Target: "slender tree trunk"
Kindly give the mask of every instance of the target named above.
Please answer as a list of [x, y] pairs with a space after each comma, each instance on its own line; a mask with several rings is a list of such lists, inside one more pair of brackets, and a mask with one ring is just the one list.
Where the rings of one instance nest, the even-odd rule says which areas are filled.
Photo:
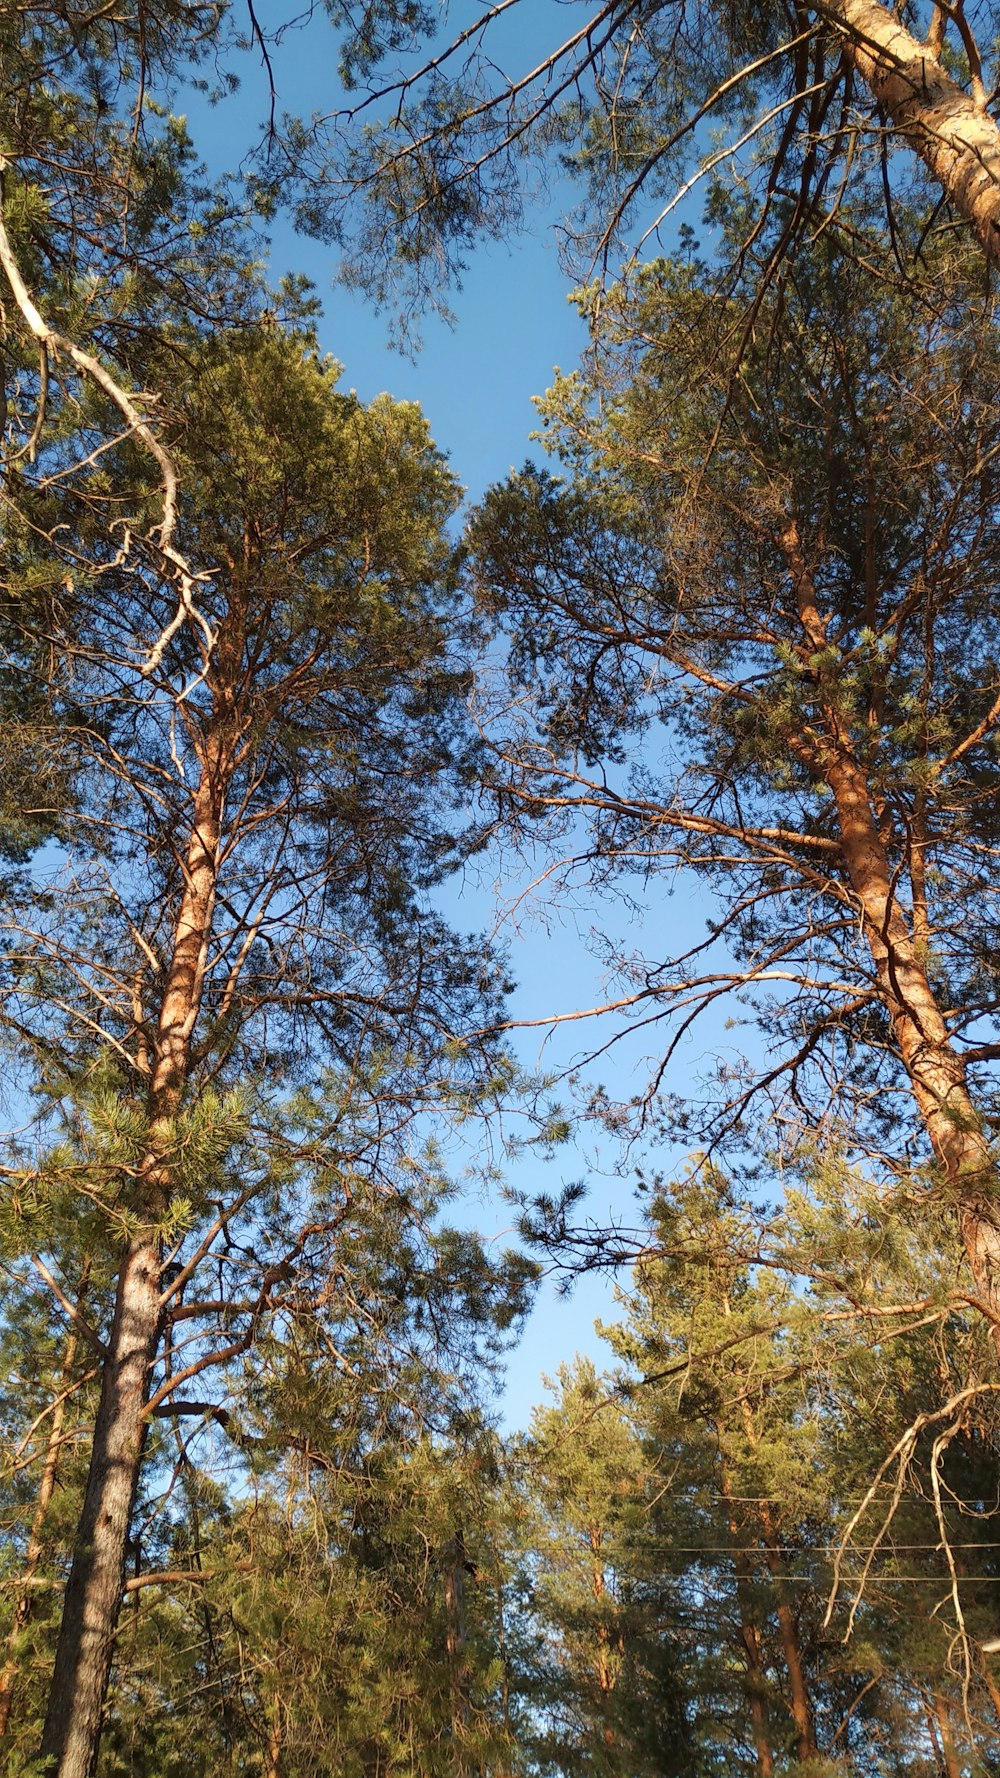
[[815, 10], [834, 25], [848, 57], [902, 137], [925, 164], [955, 209], [970, 223], [991, 261], [1000, 264], [1000, 129], [988, 113], [979, 72], [973, 67], [972, 94], [967, 94], [941, 67], [934, 37], [923, 43], [911, 34], [888, 7], [873, 0], [826, 0]]
[[950, 1714], [946, 1700], [940, 1692], [935, 1691], [932, 1696], [923, 1694], [926, 1719], [933, 1752], [942, 1778], [962, 1778], [962, 1769], [956, 1751], [951, 1726]]
[[131, 1243], [120, 1275], [113, 1323], [105, 1365], [86, 1492], [64, 1603], [41, 1753], [60, 1778], [90, 1778], [96, 1762], [102, 1714], [123, 1587], [129, 1531], [146, 1424], [144, 1414], [150, 1369], [155, 1355], [162, 1313], [159, 1298], [159, 1258], [155, 1242], [139, 1239]]
[[[814, 1720], [795, 1615], [784, 1591], [784, 1567], [779, 1546], [780, 1534], [770, 1503], [762, 1499], [756, 1516], [768, 1571], [771, 1579], [783, 1656], [788, 1677], [791, 1709], [797, 1740], [797, 1757], [800, 1763], [816, 1757], [817, 1749]], [[750, 1403], [744, 1395], [739, 1405], [746, 1441], [752, 1451], [758, 1447], [759, 1437]], [[727, 1293], [723, 1299], [723, 1308], [727, 1319], [731, 1317], [731, 1304]]]
[[741, 1594], [748, 1589], [748, 1577], [745, 1570], [737, 1577], [737, 1591], [740, 1614], [740, 1636], [746, 1659], [746, 1681], [745, 1688], [749, 1705], [757, 1771], [760, 1778], [773, 1778], [774, 1764], [769, 1738], [766, 1705], [766, 1682], [761, 1653], [761, 1633], [746, 1612], [746, 1603]]
[[726, 1502], [728, 1529], [733, 1542], [740, 1635], [746, 1662], [745, 1689], [749, 1706], [758, 1778], [773, 1778], [774, 1767], [767, 1722], [767, 1685], [761, 1652], [762, 1642], [760, 1630], [754, 1619], [751, 1575], [743, 1543], [743, 1534], [733, 1506], [727, 1468], [724, 1461], [720, 1465], [720, 1492]]
[[284, 1741], [283, 1726], [283, 1702], [280, 1694], [276, 1694], [273, 1705], [267, 1745], [267, 1769], [266, 1778], [282, 1778], [282, 1754]]
[[789, 1680], [791, 1711], [796, 1733], [797, 1757], [800, 1763], [818, 1757], [814, 1723], [796, 1617], [783, 1588], [783, 1565], [777, 1544], [778, 1536], [770, 1507], [765, 1501], [760, 1508], [760, 1518], [765, 1540], [765, 1559], [774, 1586], [779, 1633], [783, 1656]]
[[768, 1567], [774, 1580], [777, 1597], [776, 1608], [782, 1652], [789, 1678], [791, 1711], [796, 1733], [796, 1756], [800, 1764], [818, 1756], [810, 1703], [806, 1685], [796, 1622], [792, 1608], [780, 1592], [780, 1567], [773, 1568], [769, 1551], [767, 1555]]
[[[8, 1638], [8, 1657], [0, 1676], [0, 1739], [7, 1734], [18, 1670], [17, 1646], [31, 1619], [33, 1604], [31, 1589], [39, 1568], [45, 1548], [43, 1532], [55, 1486], [66, 1410], [78, 1345], [78, 1334], [71, 1328], [66, 1343], [60, 1377], [60, 1390], [50, 1418], [50, 1428], [45, 1457], [26, 1550], [25, 1565], [19, 1585], [20, 1589]], [[89, 1266], [85, 1265], [76, 1307], [81, 1307], [85, 1297]]]
[[946, 1699], [941, 1693], [935, 1692], [933, 1698], [933, 1708], [940, 1736], [940, 1749], [944, 1778], [962, 1778], [961, 1768], [956, 1750], [952, 1731], [950, 1713]]
[[148, 1096], [150, 1123], [149, 1147], [140, 1174], [140, 1210], [150, 1226], [130, 1243], [119, 1276], [114, 1318], [105, 1362], [86, 1493], [66, 1593], [41, 1747], [44, 1769], [60, 1778], [93, 1778], [124, 1584], [129, 1529], [139, 1478], [146, 1423], [145, 1412], [162, 1323], [159, 1244], [152, 1230], [169, 1201], [171, 1186], [171, 1121], [181, 1105], [188, 1070], [191, 1039], [201, 1005], [207, 950], [214, 911], [223, 808], [229, 773], [229, 756], [217, 745], [206, 749], [193, 802], [193, 820], [184, 859], [184, 881], [157, 1028], [156, 1058]]
[[[598, 1623], [597, 1632], [596, 1671], [603, 1725], [603, 1738], [606, 1748], [615, 1742], [615, 1733], [611, 1718], [612, 1701], [617, 1677], [607, 1622], [602, 1617]], [[588, 1537], [594, 1561], [591, 1574], [591, 1590], [594, 1601], [600, 1610], [607, 1597], [605, 1573], [601, 1553], [603, 1542], [603, 1528], [593, 1524], [589, 1529]]]
[[[884, 840], [872, 807], [867, 776], [857, 757], [845, 717], [833, 703], [823, 710], [824, 733], [815, 750], [814, 767], [825, 779], [834, 797], [844, 868], [862, 914], [862, 927], [897, 1047], [934, 1152], [954, 1192], [960, 1234], [980, 1298], [992, 1321], [993, 1342], [1000, 1354], [1000, 1180], [968, 1086], [964, 1062], [954, 1048], [926, 970], [926, 957], [900, 904]], [[811, 576], [803, 558], [796, 525], [791, 524], [781, 540], [796, 589], [800, 619], [811, 649], [818, 651], [827, 646], [826, 621], [818, 610]]]
[[990, 1673], [987, 1665], [983, 1673], [983, 1683], [991, 1702], [998, 1725], [1000, 1725], [1000, 1689]]
[[446, 1624], [446, 1644], [451, 1680], [452, 1706], [452, 1729], [456, 1748], [462, 1750], [469, 1712], [469, 1672], [467, 1660], [467, 1635], [465, 1601], [465, 1545], [462, 1531], [458, 1530], [445, 1549], [444, 1595]]

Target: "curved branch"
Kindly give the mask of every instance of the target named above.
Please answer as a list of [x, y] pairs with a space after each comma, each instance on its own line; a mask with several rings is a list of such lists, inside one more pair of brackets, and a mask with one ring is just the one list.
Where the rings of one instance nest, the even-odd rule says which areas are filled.
[[37, 448], [47, 389], [49, 363], [63, 357], [107, 396], [126, 422], [127, 435], [136, 437], [155, 461], [161, 477], [162, 515], [155, 532], [155, 544], [178, 588], [178, 609], [153, 646], [140, 672], [148, 678], [158, 669], [171, 640], [184, 623], [189, 621], [201, 631], [208, 649], [214, 645], [215, 632], [195, 602], [195, 592], [204, 575], [195, 574], [174, 544], [178, 515], [178, 481], [173, 459], [130, 395], [95, 356], [85, 351], [45, 321], [25, 283], [7, 230], [4, 213], [4, 176], [10, 164], [7, 158], [0, 155], [0, 263], [24, 321], [39, 346], [44, 370], [38, 415], [30, 443], [31, 453]]

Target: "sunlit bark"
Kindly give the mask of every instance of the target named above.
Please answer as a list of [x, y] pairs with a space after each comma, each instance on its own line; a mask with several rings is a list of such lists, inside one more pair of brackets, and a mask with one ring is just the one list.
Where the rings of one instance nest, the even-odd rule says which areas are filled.
[[[873, 809], [867, 777], [858, 758], [845, 717], [831, 701], [822, 710], [822, 731], [814, 746], [814, 768], [828, 784], [834, 800], [845, 872], [862, 914], [862, 928], [901, 1059], [934, 1152], [954, 1192], [959, 1229], [977, 1289], [991, 1321], [994, 1343], [1000, 1352], [1000, 1212], [995, 1164], [967, 1083], [965, 1064], [953, 1045], [928, 975], [922, 949], [898, 897], [886, 847]], [[827, 624], [818, 607], [812, 580], [794, 522], [782, 539], [805, 636], [815, 652], [828, 646]]]
[[120, 1272], [84, 1503], [65, 1598], [41, 1748], [45, 1768], [63, 1778], [91, 1778], [96, 1766], [104, 1704], [123, 1589], [130, 1524], [140, 1472], [152, 1367], [157, 1353], [163, 1317], [160, 1283], [161, 1255], [154, 1223], [167, 1207], [171, 1189], [170, 1122], [181, 1105], [186, 1079], [191, 1038], [201, 1004], [206, 956], [214, 908], [228, 757], [217, 745], [204, 753], [185, 860], [185, 878], [158, 1022], [155, 1066], [149, 1090], [150, 1144], [141, 1173], [141, 1213], [148, 1227], [131, 1241]]
[[[889, 9], [873, 0], [826, 0], [817, 10], [841, 29], [846, 53], [904, 140], [918, 154], [957, 211], [968, 220], [991, 260], [1000, 263], [1000, 130], [986, 109], [978, 68], [973, 65], [972, 95], [966, 93], [947, 73], [934, 53], [934, 39], [922, 44]], [[974, 46], [970, 61], [977, 61]]]

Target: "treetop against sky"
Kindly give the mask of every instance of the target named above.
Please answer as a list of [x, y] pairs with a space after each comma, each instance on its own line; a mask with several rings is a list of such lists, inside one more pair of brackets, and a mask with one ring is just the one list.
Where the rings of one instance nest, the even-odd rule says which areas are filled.
[[[8, 116], [0, 156], [4, 707], [38, 770], [16, 774], [2, 804], [3, 1038], [37, 1113], [9, 1142], [1, 1234], [15, 1289], [2, 1343], [13, 1368], [37, 1345], [36, 1397], [6, 1403], [29, 1458], [7, 1475], [19, 1559], [0, 1702], [21, 1759], [70, 1778], [111, 1770], [240, 1666], [218, 1726], [199, 1718], [202, 1763], [306, 1777], [347, 1736], [345, 1770], [509, 1768], [518, 1698], [534, 1696], [537, 1769], [663, 1770], [666, 1742], [716, 1771], [725, 1734], [696, 1740], [698, 1698], [729, 1699], [747, 1718], [738, 1757], [761, 1778], [836, 1748], [888, 1667], [898, 1676], [869, 1719], [906, 1756], [931, 1744], [954, 1778], [956, 1728], [1000, 1703], [984, 1662], [992, 1540], [958, 1573], [952, 1510], [988, 1520], [1000, 1306], [995, 1069], [1000, 598], [992, 11], [840, 0], [749, 9], [703, 1], [538, 8], [513, 0], [452, 26], [409, 0], [262, 21], [251, 6], [61, 2], [0, 15]], [[584, 1364], [511, 1459], [486, 1424], [482, 1395], [534, 1286], [535, 1263], [448, 1224], [449, 1164], [472, 1130], [524, 1126], [521, 1233], [571, 1272], [635, 1264], [632, 1316], [607, 1393]], [[391, 313], [405, 338], [474, 283], [472, 362], [449, 392], [483, 427], [472, 479], [489, 487], [459, 534], [457, 478], [414, 401], [345, 392], [291, 233], [275, 249], [290, 275], [265, 278], [268, 231], [291, 220], [341, 272], [343, 297]], [[489, 422], [515, 346], [488, 280], [528, 217], [562, 215], [562, 260], [538, 236], [511, 273], [577, 282], [570, 368], [540, 375], [543, 447], [512, 471]], [[941, 1601], [931, 1629], [884, 1591], [843, 1608], [898, 1657], [826, 1658], [834, 1592], [849, 1578], [823, 1520], [867, 1562], [907, 1522]], [[639, 1231], [580, 1222], [578, 1183], [545, 1192], [540, 1162], [563, 1133], [557, 1090], [608, 1169], [652, 1151]], [[542, 908], [535, 1023], [557, 1084], [528, 1084], [507, 1046], [509, 990], [486, 887], [497, 878], [517, 920]], [[647, 1529], [659, 1519], [667, 1543], [715, 1557], [668, 1608]], [[365, 1711], [336, 1657], [350, 1634], [376, 1689]], [[674, 1636], [701, 1635], [696, 1699], [673, 1670]], [[538, 1536], [582, 1554], [537, 1581]], [[194, 1622], [205, 1677], [185, 1687], [179, 1647]], [[252, 122], [232, 78], [264, 70]], [[31, 881], [32, 857], [47, 836], [62, 867]], [[270, 1566], [296, 1574], [303, 1634]], [[171, 114], [189, 93], [197, 140]], [[629, 1738], [635, 1706], [658, 1746]], [[485, 931], [467, 936], [470, 881]], [[707, 1590], [722, 1628], [705, 1640]]]
[[[68, 394], [91, 383], [109, 418], [129, 429], [161, 474], [161, 501], [143, 516], [112, 511], [82, 458], [78, 485], [108, 525], [108, 542], [168, 569], [178, 602], [163, 639], [198, 616], [198, 565], [174, 554], [175, 466], [166, 458], [154, 409], [144, 418], [130, 395], [128, 340], [111, 311], [80, 310], [69, 288], [50, 278], [51, 322], [36, 303], [16, 257], [17, 229], [31, 228], [28, 172], [68, 120], [86, 147], [47, 199], [55, 227], [71, 231], [96, 193], [89, 252], [111, 289], [135, 302], [133, 261], [143, 267], [144, 328], [160, 327], [168, 302], [189, 297], [203, 271], [196, 247], [178, 257], [176, 243], [208, 227], [220, 268], [242, 251], [234, 195], [196, 193], [183, 144], [144, 103], [168, 89], [167, 74], [203, 86], [197, 134], [215, 171], [227, 163], [249, 174], [257, 208], [278, 220], [291, 214], [319, 248], [322, 283], [336, 254], [349, 285], [406, 317], [440, 305], [465, 268], [495, 304], [485, 327], [479, 302], [466, 303], [456, 336], [437, 335], [438, 363], [395, 364], [386, 381], [412, 376], [432, 415], [440, 391], [484, 432], [469, 479], [482, 483], [502, 470], [489, 415], [519, 356], [496, 308], [495, 257], [531, 218], [565, 213], [564, 250], [577, 275], [602, 275], [668, 241], [696, 196], [683, 194], [707, 152], [712, 245], [721, 248], [716, 197], [727, 181], [738, 208], [719, 267], [755, 264], [741, 296], [748, 339], [769, 281], [815, 236], [847, 215], [842, 167], [850, 166], [855, 217], [862, 187], [887, 201], [893, 241], [943, 227], [937, 206], [950, 201], [991, 255], [989, 118], [983, 103], [983, 50], [989, 18], [916, 7], [897, 24], [876, 4], [783, 9], [747, 20], [711, 5], [506, 6], [458, 22], [455, 38], [432, 10], [371, 6], [358, 22], [330, 7], [264, 24], [249, 10], [163, 6], [140, 18], [127, 9], [113, 25], [70, 6], [29, 8], [10, 39], [22, 68], [8, 196], [7, 269], [29, 367], [37, 349], [47, 390], [62, 376]], [[520, 300], [500, 299], [505, 313], [541, 313], [521, 293], [543, 274], [558, 289], [561, 274], [549, 245], [539, 237], [507, 263]], [[30, 403], [30, 369], [24, 369], [24, 430], [29, 458], [44, 448], [54, 393]], [[62, 118], [31, 100], [40, 70], [58, 71], [65, 84]], [[197, 296], [203, 317], [231, 299], [224, 278]], [[126, 214], [130, 256], [110, 251], [115, 225]], [[472, 342], [472, 365], [456, 373], [452, 351], [463, 339]], [[233, 70], [255, 69], [242, 96], [228, 91]], [[586, 312], [594, 343], [604, 340], [599, 301]], [[478, 243], [494, 241], [493, 258], [477, 266]], [[300, 250], [283, 234], [279, 253], [292, 260]]]

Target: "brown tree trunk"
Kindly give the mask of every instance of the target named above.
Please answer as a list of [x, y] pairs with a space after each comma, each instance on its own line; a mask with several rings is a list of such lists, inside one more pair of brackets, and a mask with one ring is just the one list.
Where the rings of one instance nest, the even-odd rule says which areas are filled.
[[[607, 1623], [602, 1617], [597, 1627], [596, 1673], [603, 1724], [602, 1735], [606, 1748], [615, 1742], [615, 1732], [611, 1717], [613, 1695], [617, 1680], [617, 1672], [612, 1652], [611, 1640]], [[591, 1590], [595, 1605], [602, 1608], [607, 1594], [604, 1566], [601, 1554], [603, 1544], [603, 1527], [593, 1524], [588, 1530], [588, 1539], [594, 1560], [591, 1575]]]
[[769, 1738], [766, 1707], [767, 1687], [761, 1652], [761, 1633], [754, 1619], [751, 1576], [743, 1543], [742, 1530], [733, 1507], [727, 1469], [724, 1461], [720, 1467], [720, 1492], [726, 1502], [727, 1522], [735, 1553], [736, 1588], [740, 1633], [746, 1664], [745, 1689], [749, 1706], [758, 1778], [773, 1778], [774, 1764]]
[[1000, 1725], [1000, 1689], [990, 1673], [987, 1665], [983, 1673], [983, 1683], [991, 1702], [998, 1725]]
[[760, 1518], [765, 1540], [765, 1560], [774, 1585], [779, 1634], [785, 1664], [788, 1675], [792, 1718], [795, 1726], [797, 1757], [800, 1763], [816, 1758], [818, 1752], [812, 1711], [795, 1614], [785, 1595], [783, 1585], [783, 1565], [777, 1543], [778, 1539], [770, 1507], [765, 1501], [760, 1508]]
[[157, 1028], [156, 1057], [148, 1098], [150, 1125], [149, 1145], [140, 1176], [140, 1212], [152, 1225], [130, 1243], [119, 1276], [114, 1318], [102, 1375], [102, 1386], [85, 1498], [66, 1593], [41, 1747], [44, 1769], [60, 1778], [93, 1778], [124, 1583], [130, 1522], [139, 1478], [151, 1374], [161, 1331], [160, 1251], [151, 1227], [170, 1201], [170, 1121], [180, 1107], [187, 1076], [191, 1040], [202, 999], [206, 957], [214, 910], [222, 818], [230, 759], [219, 746], [206, 749], [193, 802], [193, 819], [184, 862], [184, 882]]
[[[926, 957], [899, 902], [886, 847], [871, 802], [867, 776], [856, 755], [847, 721], [832, 702], [822, 711], [823, 734], [812, 743], [812, 766], [827, 782], [835, 802], [844, 870], [861, 912], [862, 929], [873, 961], [878, 988], [934, 1154], [953, 1190], [960, 1233], [979, 1296], [992, 1322], [994, 1344], [1000, 1354], [1000, 1198], [996, 1168], [967, 1084], [964, 1062], [954, 1048], [926, 971]], [[796, 590], [800, 619], [811, 650], [827, 647], [826, 621], [818, 609], [811, 576], [802, 554], [796, 525], [791, 524], [781, 540]]]
[[[71, 1328], [66, 1343], [60, 1377], [60, 1390], [51, 1415], [48, 1443], [26, 1550], [25, 1564], [19, 1585], [19, 1593], [8, 1637], [8, 1656], [0, 1677], [0, 1738], [6, 1735], [10, 1719], [18, 1670], [17, 1646], [32, 1616], [32, 1588], [44, 1551], [43, 1530], [54, 1491], [67, 1404], [78, 1345], [78, 1334]], [[76, 1307], [81, 1307], [85, 1296], [89, 1268], [85, 1265]]]
[[[756, 1514], [767, 1567], [772, 1583], [780, 1640], [789, 1683], [791, 1710], [797, 1738], [797, 1757], [800, 1763], [817, 1756], [814, 1721], [795, 1615], [785, 1595], [783, 1584], [784, 1566], [779, 1545], [780, 1534], [769, 1501], [761, 1500]], [[750, 1402], [744, 1394], [740, 1402], [740, 1412], [747, 1444], [752, 1451], [758, 1447], [759, 1439]], [[727, 1320], [732, 1314], [728, 1292], [723, 1299], [723, 1307]], [[723, 1464], [724, 1494], [728, 1485]]]
[[282, 1778], [282, 1755], [284, 1739], [283, 1730], [283, 1703], [280, 1694], [276, 1694], [273, 1707], [267, 1747], [267, 1771], [266, 1778]]
[[761, 1654], [761, 1634], [748, 1614], [743, 1594], [749, 1591], [746, 1570], [737, 1577], [737, 1593], [740, 1612], [740, 1635], [746, 1658], [746, 1681], [745, 1688], [749, 1705], [757, 1771], [760, 1778], [773, 1778], [774, 1766], [768, 1731], [766, 1704], [766, 1681]]
[[155, 1355], [162, 1313], [159, 1298], [159, 1257], [156, 1244], [140, 1238], [130, 1244], [119, 1278], [114, 1318], [105, 1364], [86, 1492], [64, 1604], [41, 1750], [43, 1760], [63, 1778], [90, 1778], [96, 1763], [103, 1708], [122, 1593], [130, 1523], [139, 1473], [150, 1367]]
[[[445, 1552], [444, 1594], [446, 1622], [446, 1646], [451, 1678], [452, 1708], [452, 1728], [456, 1749], [463, 1750], [469, 1711], [469, 1686], [470, 1676], [467, 1658], [467, 1636], [465, 1602], [465, 1543], [462, 1531], [458, 1530], [447, 1546]], [[458, 1761], [460, 1767], [465, 1764], [460, 1750]]]
[[927, 1705], [927, 1719], [932, 1745], [940, 1766], [942, 1778], [962, 1778], [962, 1772], [955, 1746], [951, 1725], [950, 1713], [946, 1699], [940, 1692], [934, 1692], [932, 1702]]
[[991, 261], [1000, 264], [1000, 129], [987, 112], [977, 70], [973, 69], [973, 93], [968, 94], [946, 73], [935, 53], [934, 39], [922, 44], [879, 0], [826, 0], [816, 10], [836, 27], [847, 56], [911, 149], [921, 158], [955, 209], [970, 223]]

